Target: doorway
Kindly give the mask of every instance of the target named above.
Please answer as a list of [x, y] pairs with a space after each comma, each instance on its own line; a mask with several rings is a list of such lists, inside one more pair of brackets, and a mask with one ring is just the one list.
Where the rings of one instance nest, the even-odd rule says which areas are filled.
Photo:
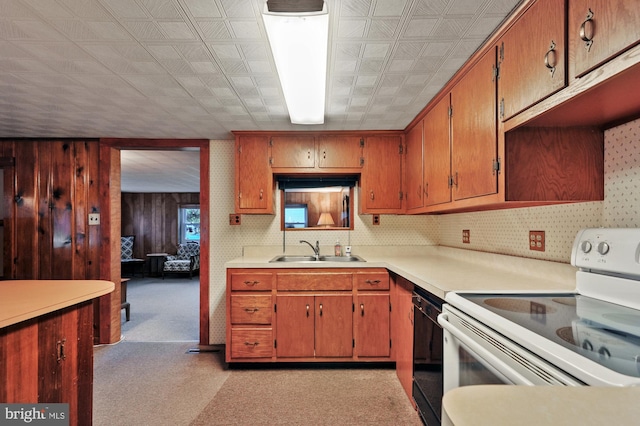
[[[152, 151], [170, 151], [177, 152], [195, 149], [199, 150], [199, 201], [201, 215], [200, 230], [200, 257], [199, 286], [198, 332], [198, 340], [201, 345], [209, 345], [209, 193], [209, 140], [160, 140], [138, 139], [102, 139], [101, 159], [109, 159], [109, 179], [112, 184], [103, 201], [109, 205], [109, 239], [113, 241], [119, 240], [121, 229], [121, 201], [122, 195], [120, 185], [112, 185], [121, 180], [122, 176], [120, 157], [122, 151], [135, 150]], [[100, 314], [100, 323], [110, 320], [111, 336], [121, 329], [121, 319], [120, 312], [116, 315], [116, 309], [103, 309]], [[120, 279], [121, 272], [119, 267], [114, 267], [118, 256], [111, 243], [111, 248], [106, 250], [112, 266], [107, 268], [107, 275], [111, 278]], [[121, 301], [114, 297], [111, 301], [112, 305]], [[101, 342], [105, 343], [105, 339], [101, 335]], [[190, 278], [184, 278], [187, 282]]]

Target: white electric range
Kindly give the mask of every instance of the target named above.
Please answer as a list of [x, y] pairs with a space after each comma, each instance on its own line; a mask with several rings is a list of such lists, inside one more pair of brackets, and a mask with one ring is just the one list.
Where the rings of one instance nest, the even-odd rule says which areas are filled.
[[444, 327], [444, 392], [465, 385], [496, 383], [524, 385], [550, 385], [635, 386], [640, 384], [640, 229], [597, 228], [581, 230], [576, 236], [572, 250], [571, 264], [579, 268], [576, 274], [576, 291], [571, 293], [545, 293], [539, 292], [506, 294], [502, 292], [486, 293], [448, 293], [438, 322]]

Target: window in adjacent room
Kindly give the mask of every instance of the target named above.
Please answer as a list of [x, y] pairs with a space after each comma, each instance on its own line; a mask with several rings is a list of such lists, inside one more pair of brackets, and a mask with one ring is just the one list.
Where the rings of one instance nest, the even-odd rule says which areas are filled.
[[200, 240], [200, 205], [182, 205], [179, 209], [179, 223], [180, 241], [184, 243], [192, 241], [199, 242]]

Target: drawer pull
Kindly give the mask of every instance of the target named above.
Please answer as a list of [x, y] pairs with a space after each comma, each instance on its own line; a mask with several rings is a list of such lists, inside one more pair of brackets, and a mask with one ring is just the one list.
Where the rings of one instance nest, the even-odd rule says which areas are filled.
[[254, 286], [259, 284], [261, 282], [257, 280], [253, 281], [247, 281], [249, 280], [243, 282], [243, 283], [248, 286]]
[[245, 312], [250, 313], [254, 313], [259, 311], [259, 308], [245, 308]]
[[544, 59], [544, 63], [546, 68], [550, 70], [551, 76], [551, 78], [553, 78], [555, 73], [556, 67], [556, 54], [555, 50], [556, 46], [555, 42], [552, 39], [549, 49], [546, 53]]
[[310, 313], [309, 314], [310, 306], [308, 303], [306, 306], [306, 317], [309, 317]]
[[259, 342], [249, 342], [245, 341], [244, 344], [246, 346], [248, 346], [255, 347], [259, 345]]
[[364, 304], [361, 304], [360, 306], [361, 312], [361, 316], [364, 316], [365, 312], [364, 311]]
[[376, 279], [377, 280], [370, 280], [368, 279], [364, 281], [366, 282], [364, 283], [372, 285], [376, 285], [380, 284], [381, 281]]
[[323, 314], [323, 304], [321, 304], [323, 303], [319, 304], [319, 316], [322, 316]]

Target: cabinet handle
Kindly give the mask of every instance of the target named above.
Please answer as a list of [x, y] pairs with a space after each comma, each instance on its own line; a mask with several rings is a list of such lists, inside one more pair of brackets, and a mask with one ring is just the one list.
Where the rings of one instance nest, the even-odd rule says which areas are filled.
[[373, 202], [374, 198], [374, 192], [372, 189], [370, 192], [370, 200], [372, 200]]
[[368, 279], [364, 281], [366, 282], [364, 283], [372, 285], [376, 285], [380, 284], [381, 281], [376, 279], [377, 280], [372, 280]]
[[259, 281], [255, 280], [256, 281], [247, 281], [249, 280], [243, 282], [243, 283], [248, 286], [254, 286], [259, 284]]
[[310, 313], [309, 314], [310, 306], [308, 303], [306, 306], [306, 316], [309, 317]]
[[417, 195], [420, 200], [422, 197], [422, 185], [419, 185], [417, 189]]
[[593, 35], [594, 29], [593, 20], [594, 12], [589, 8], [585, 21], [581, 24], [579, 32], [580, 39], [585, 42], [585, 49], [589, 52], [591, 47], [593, 43]]
[[57, 356], [57, 362], [59, 363], [64, 360], [66, 359], [66, 354], [65, 356], [64, 347], [66, 342], [66, 338], [56, 342]]
[[323, 159], [326, 159], [326, 150], [324, 150], [323, 153]]
[[424, 187], [424, 192], [425, 198], [426, 198], [430, 197], [428, 195], [428, 184], [426, 181]]
[[312, 158], [311, 157], [311, 152], [312, 151], [308, 150], [308, 159]]
[[259, 199], [262, 200], [263, 198], [263, 191], [261, 188], [259, 194]]
[[323, 304], [319, 304], [319, 315], [322, 316], [323, 314]]
[[360, 306], [361, 312], [361, 316], [364, 316], [365, 312], [364, 314], [364, 304], [361, 304]]
[[414, 326], [414, 322], [412, 317], [413, 309], [414, 308], [411, 308], [408, 313], [408, 318], [412, 326], [413, 324]]
[[544, 59], [545, 66], [549, 69], [551, 74], [551, 79], [552, 77], [553, 79], [556, 68], [556, 54], [555, 50], [556, 46], [555, 42], [552, 39], [549, 49], [546, 53]]
[[259, 308], [245, 308], [245, 312], [250, 313], [254, 313], [259, 311]]
[[249, 342], [245, 341], [244, 344], [246, 346], [248, 346], [255, 347], [259, 345], [259, 342]]

